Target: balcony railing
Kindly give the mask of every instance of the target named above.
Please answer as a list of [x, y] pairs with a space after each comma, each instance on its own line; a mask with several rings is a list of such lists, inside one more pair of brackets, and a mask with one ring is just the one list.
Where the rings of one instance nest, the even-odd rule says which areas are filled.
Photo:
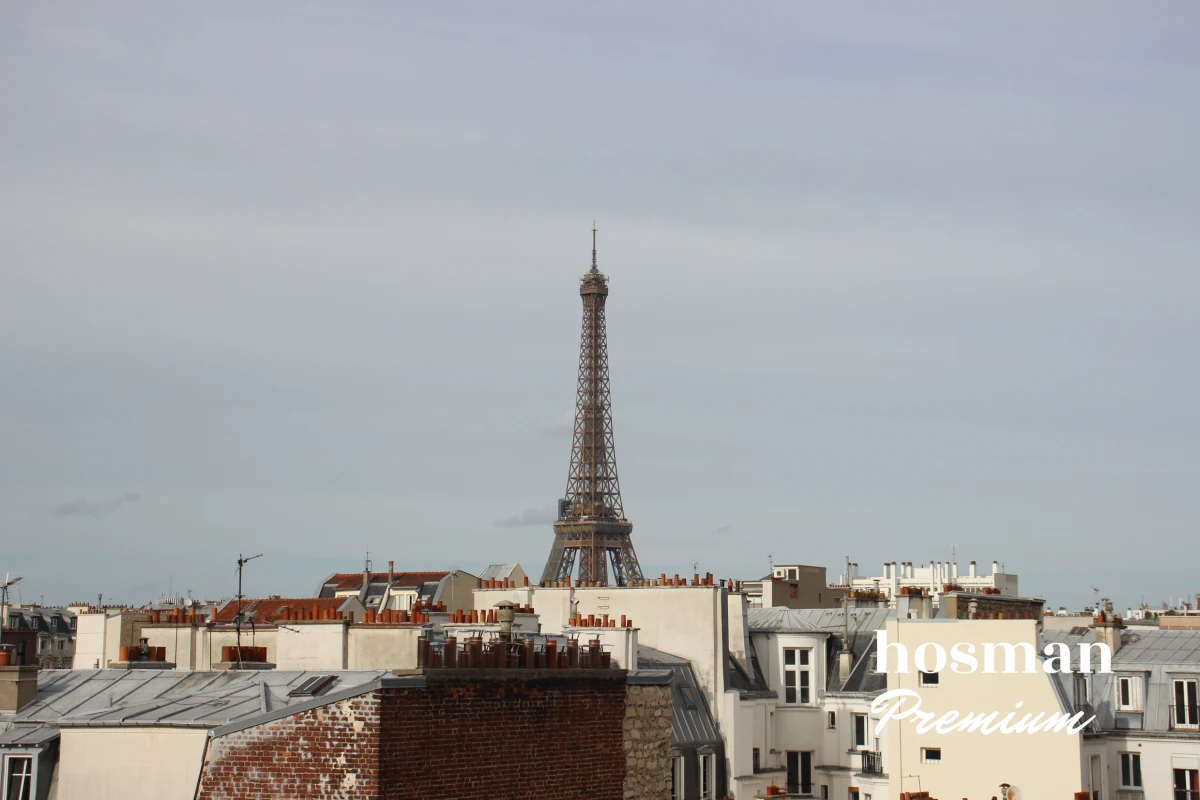
[[882, 753], [875, 751], [861, 751], [861, 772], [867, 774], [883, 774], [883, 766]]

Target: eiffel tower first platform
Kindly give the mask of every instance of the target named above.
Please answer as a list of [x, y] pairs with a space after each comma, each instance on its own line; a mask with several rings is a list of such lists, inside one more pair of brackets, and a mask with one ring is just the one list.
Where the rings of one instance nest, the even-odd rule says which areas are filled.
[[627, 586], [639, 583], [643, 578], [631, 538], [632, 525], [624, 515], [617, 472], [613, 434], [605, 317], [605, 305], [609, 293], [607, 277], [598, 270], [596, 254], [596, 232], [593, 228], [592, 268], [579, 279], [583, 314], [576, 402], [570, 466], [565, 497], [559, 501], [558, 519], [554, 524], [555, 538], [541, 581], [543, 586], [569, 580], [578, 558], [578, 582], [585, 585], [610, 585], [609, 565], [612, 585]]

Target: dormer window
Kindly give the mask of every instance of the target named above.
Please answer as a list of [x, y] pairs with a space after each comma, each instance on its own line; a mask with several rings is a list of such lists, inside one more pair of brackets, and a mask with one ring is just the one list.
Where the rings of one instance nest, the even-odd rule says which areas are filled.
[[1117, 677], [1117, 699], [1116, 710], [1121, 711], [1141, 711], [1143, 706], [1142, 697], [1142, 676], [1130, 675], [1122, 675]]
[[783, 670], [785, 703], [789, 704], [810, 705], [813, 701], [812, 648], [784, 648]]

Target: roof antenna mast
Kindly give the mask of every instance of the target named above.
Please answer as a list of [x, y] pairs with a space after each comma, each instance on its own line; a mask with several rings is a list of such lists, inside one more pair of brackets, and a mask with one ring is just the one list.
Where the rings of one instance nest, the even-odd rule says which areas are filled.
[[238, 664], [240, 670], [242, 666], [241, 643], [241, 628], [243, 620], [242, 606], [243, 596], [243, 568], [245, 564], [254, 559], [261, 557], [264, 554], [260, 553], [249, 557], [244, 557], [239, 552], [239, 557], [237, 563], [238, 580], [237, 607], [237, 613], [234, 619], [235, 623]]

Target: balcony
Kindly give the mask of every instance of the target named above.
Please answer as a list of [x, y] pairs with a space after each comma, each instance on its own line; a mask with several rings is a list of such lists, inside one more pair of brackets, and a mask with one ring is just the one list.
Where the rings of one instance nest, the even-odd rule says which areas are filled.
[[883, 775], [883, 761], [881, 752], [865, 750], [861, 752], [861, 772], [870, 775]]

